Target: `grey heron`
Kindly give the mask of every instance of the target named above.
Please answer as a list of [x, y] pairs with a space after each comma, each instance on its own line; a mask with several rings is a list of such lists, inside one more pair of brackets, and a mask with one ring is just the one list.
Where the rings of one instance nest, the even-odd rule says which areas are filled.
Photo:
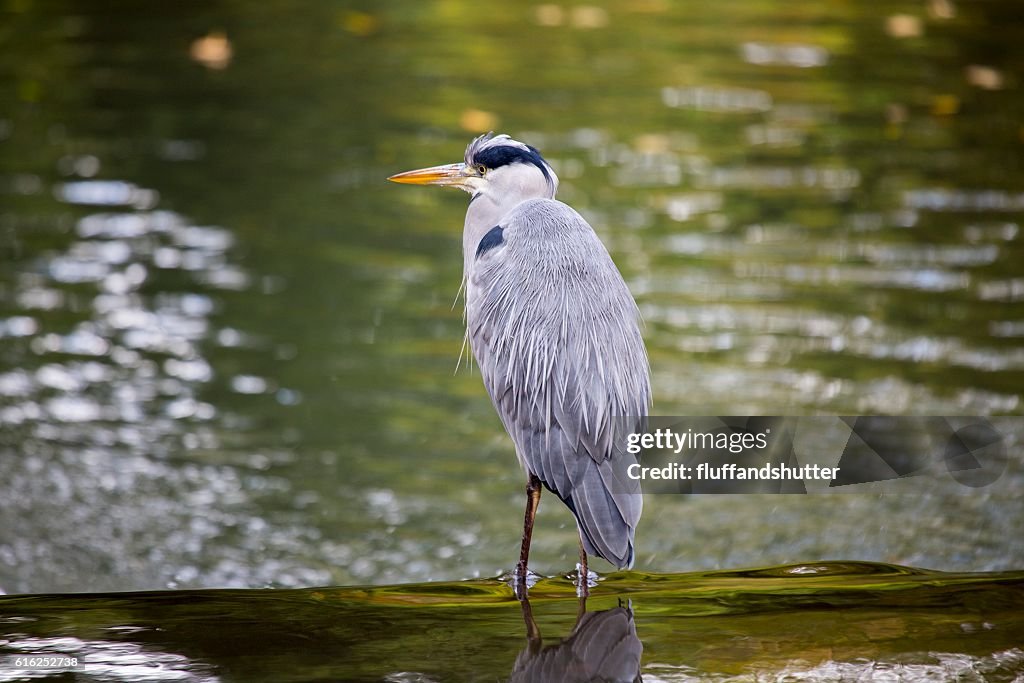
[[582, 592], [588, 589], [587, 554], [601, 557], [619, 568], [633, 567], [635, 530], [643, 509], [639, 483], [624, 476], [623, 460], [633, 458], [617, 445], [646, 418], [651, 400], [648, 359], [639, 326], [639, 312], [631, 293], [599, 237], [577, 211], [554, 198], [559, 182], [554, 170], [535, 148], [504, 135], [485, 134], [471, 141], [462, 162], [400, 173], [388, 179], [399, 183], [452, 186], [471, 193], [463, 234], [466, 335], [497, 413], [514, 443], [517, 456], [527, 475], [527, 500], [520, 556], [514, 575], [518, 593], [525, 592], [531, 538], [542, 485], [561, 499], [575, 515], [580, 541], [579, 585]]

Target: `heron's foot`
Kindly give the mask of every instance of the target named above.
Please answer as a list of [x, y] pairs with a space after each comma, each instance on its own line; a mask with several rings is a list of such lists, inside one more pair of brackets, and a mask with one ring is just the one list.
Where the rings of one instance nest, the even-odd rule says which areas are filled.
[[523, 600], [527, 598], [528, 589], [533, 587], [543, 576], [538, 574], [519, 564], [518, 563], [516, 569], [498, 578], [503, 581], [513, 589], [517, 599]]
[[572, 580], [577, 589], [577, 597], [585, 597], [589, 595], [589, 589], [597, 586], [600, 577], [596, 572], [586, 569], [584, 575], [584, 570], [578, 562], [575, 571], [566, 576]]

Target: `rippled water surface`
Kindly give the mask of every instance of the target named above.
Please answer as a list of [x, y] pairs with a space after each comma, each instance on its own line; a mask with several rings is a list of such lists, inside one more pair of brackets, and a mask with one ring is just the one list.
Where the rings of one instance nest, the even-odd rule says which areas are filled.
[[[1024, 625], [1023, 573], [951, 574], [864, 563], [818, 563], [751, 570], [680, 574], [619, 573], [581, 603], [568, 580], [546, 580], [534, 586], [529, 602], [519, 605], [507, 586], [492, 580], [354, 588], [176, 591], [65, 596], [0, 596], [6, 639], [0, 642], [0, 654], [17, 658], [56, 652], [75, 658], [75, 665], [55, 670], [93, 681], [533, 681], [656, 681], [676, 683], [699, 681], [1016, 681], [1024, 667], [1020, 636]], [[0, 668], [0, 681], [25, 680], [23, 671]]]
[[[604, 239], [639, 302], [652, 364], [656, 412], [665, 415], [885, 415], [1022, 416], [1024, 388], [1024, 97], [1024, 27], [1016, 0], [877, 2], [505, 4], [400, 1], [382, 6], [346, 2], [169, 4], [56, 0], [6, 3], [0, 13], [0, 587], [7, 593], [396, 583], [494, 576], [510, 568], [517, 550], [523, 477], [475, 370], [456, 369], [462, 343], [460, 234], [466, 199], [461, 193], [387, 184], [393, 172], [461, 159], [464, 144], [479, 131], [503, 130], [540, 148], [562, 177], [560, 198], [578, 208]], [[836, 495], [649, 497], [638, 535], [637, 570], [670, 572], [836, 559], [892, 562], [949, 571], [1004, 571], [1024, 566], [1020, 421], [1006, 431], [1010, 465], [996, 484], [972, 490], [953, 481]], [[575, 527], [560, 503], [544, 499], [533, 568], [550, 576], [566, 572], [575, 560]]]

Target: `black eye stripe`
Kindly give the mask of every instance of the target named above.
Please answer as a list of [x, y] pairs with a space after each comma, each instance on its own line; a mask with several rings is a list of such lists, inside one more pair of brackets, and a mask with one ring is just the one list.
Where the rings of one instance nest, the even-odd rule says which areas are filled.
[[473, 159], [473, 164], [481, 164], [491, 169], [515, 163], [530, 163], [540, 169], [546, 179], [550, 182], [550, 176], [546, 165], [538, 150], [528, 145], [526, 149], [516, 146], [500, 145], [487, 148], [476, 153]]
[[541, 159], [539, 154], [534, 148], [524, 149], [516, 146], [498, 145], [479, 151], [474, 158], [475, 163], [484, 165], [491, 169], [517, 162], [530, 163], [538, 163]]

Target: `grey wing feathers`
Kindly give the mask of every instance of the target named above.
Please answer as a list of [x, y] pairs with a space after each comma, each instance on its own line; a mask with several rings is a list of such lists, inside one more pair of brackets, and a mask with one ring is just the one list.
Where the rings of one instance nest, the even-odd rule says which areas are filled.
[[519, 206], [503, 220], [503, 244], [479, 255], [467, 277], [467, 323], [471, 344], [485, 383], [503, 423], [513, 439], [522, 464], [571, 507], [579, 522], [586, 550], [621, 567], [633, 564], [633, 533], [643, 508], [638, 483], [624, 476], [625, 466], [633, 458], [620, 449], [625, 433], [636, 427], [622, 417], [646, 417], [650, 398], [649, 374], [635, 303], [602, 243], [587, 223], [572, 208], [553, 200], [532, 200]]

